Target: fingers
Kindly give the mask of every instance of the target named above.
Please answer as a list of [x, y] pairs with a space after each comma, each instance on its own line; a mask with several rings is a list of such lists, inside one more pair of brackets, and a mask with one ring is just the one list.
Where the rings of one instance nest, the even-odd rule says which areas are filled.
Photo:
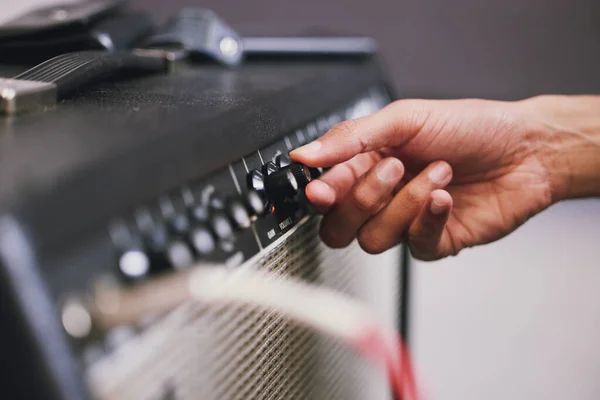
[[305, 192], [307, 197], [316, 210], [318, 212], [323, 214], [327, 212], [334, 204], [336, 200], [336, 191], [328, 184], [321, 180], [314, 180], [306, 187]]
[[353, 120], [346, 121], [336, 125], [322, 137], [310, 143], [291, 152], [290, 155], [293, 160], [315, 167], [328, 167], [349, 160], [358, 154], [373, 151], [390, 146], [400, 146], [411, 140], [422, 128], [428, 118], [430, 107], [428, 102], [419, 100], [404, 100], [395, 102], [371, 115]]
[[397, 158], [388, 158], [381, 161], [373, 168], [359, 179], [345, 198], [324, 217], [321, 227], [321, 238], [329, 247], [340, 248], [349, 245], [356, 236], [357, 232], [365, 222], [379, 211], [391, 199], [393, 191], [402, 178], [405, 169], [402, 164]]
[[449, 193], [443, 190], [435, 190], [429, 195], [428, 200], [421, 210], [420, 213], [409, 229], [409, 245], [413, 256], [424, 261], [430, 261], [435, 260], [452, 253], [451, 243], [448, 237], [444, 236], [444, 229], [449, 217], [452, 208], [453, 202], [452, 198]]
[[357, 236], [361, 246], [365, 251], [375, 254], [383, 252], [399, 243], [428, 200], [431, 193], [438, 189], [442, 189], [448, 185], [452, 178], [452, 170], [447, 162], [439, 161], [431, 164], [413, 179], [406, 184], [381, 211], [367, 222], [359, 231]]
[[318, 179], [310, 183], [306, 188], [305, 194], [318, 212], [323, 213], [327, 212], [335, 203], [341, 201], [358, 180], [382, 158], [375, 153], [368, 153], [366, 154], [360, 154], [346, 162], [335, 166]]

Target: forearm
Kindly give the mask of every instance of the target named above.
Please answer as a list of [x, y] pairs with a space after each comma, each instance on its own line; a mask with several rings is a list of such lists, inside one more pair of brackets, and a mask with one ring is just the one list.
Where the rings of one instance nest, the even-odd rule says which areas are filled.
[[600, 196], [600, 96], [541, 96], [525, 100], [523, 104], [541, 131], [539, 135], [539, 151], [548, 169], [553, 186], [552, 190], [553, 200], [557, 201], [565, 199]]

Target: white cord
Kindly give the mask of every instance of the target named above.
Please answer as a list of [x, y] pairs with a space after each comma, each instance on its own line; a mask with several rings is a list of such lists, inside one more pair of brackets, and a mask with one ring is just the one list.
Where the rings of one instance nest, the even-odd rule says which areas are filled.
[[366, 328], [373, 328], [377, 324], [371, 317], [368, 309], [359, 301], [327, 288], [314, 286], [300, 280], [255, 270], [233, 270], [222, 268], [203, 269], [195, 270], [189, 277], [189, 289], [192, 298], [204, 304], [226, 303], [237, 304], [246, 304], [277, 312], [299, 323], [303, 324], [323, 333], [345, 341], [357, 340]]

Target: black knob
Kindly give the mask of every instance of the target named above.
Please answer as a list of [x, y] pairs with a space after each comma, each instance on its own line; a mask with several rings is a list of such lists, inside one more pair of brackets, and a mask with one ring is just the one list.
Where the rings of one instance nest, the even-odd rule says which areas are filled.
[[222, 198], [215, 194], [212, 194], [209, 199], [208, 203], [212, 209], [220, 210], [224, 210], [225, 208], [225, 202]]
[[237, 200], [233, 200], [228, 203], [227, 208], [229, 216], [233, 221], [237, 229], [245, 229], [250, 227], [251, 223], [251, 218], [248, 210], [241, 201]]
[[248, 173], [247, 180], [248, 189], [253, 190], [261, 194], [264, 192], [264, 175], [260, 171], [256, 170], [252, 170], [252, 171]]
[[177, 269], [189, 267], [193, 263], [194, 259], [193, 253], [190, 248], [186, 242], [180, 239], [176, 239], [169, 242], [165, 249], [166, 257], [171, 267]]
[[276, 157], [275, 162], [277, 166], [277, 167], [281, 168], [289, 166], [292, 162], [288, 155], [281, 154]]
[[233, 236], [233, 228], [229, 220], [225, 214], [220, 212], [216, 212], [211, 216], [210, 221], [210, 227], [216, 237], [220, 240], [230, 240]]
[[216, 246], [216, 242], [212, 234], [208, 228], [202, 225], [198, 225], [191, 230], [189, 234], [189, 240], [192, 245], [197, 253], [201, 255], [205, 255], [209, 254], [215, 250]]
[[312, 179], [316, 179], [314, 178], [312, 169], [300, 163], [291, 163], [288, 167], [296, 179], [300, 189], [303, 189]]
[[[265, 190], [265, 175], [261, 172], [257, 170], [253, 170], [247, 174], [247, 185], [248, 191], [246, 201], [253, 216], [259, 216], [264, 214], [268, 208], [269, 204]], [[272, 173], [277, 171], [273, 171]]]
[[150, 271], [151, 263], [149, 255], [140, 247], [133, 247], [121, 252], [121, 253], [118, 259], [118, 267], [121, 274], [128, 280], [137, 280], [146, 277]]
[[263, 215], [266, 211], [268, 206], [268, 202], [266, 201], [264, 196], [259, 195], [257, 191], [251, 190], [246, 194], [246, 203], [249, 210], [252, 216], [259, 216]]
[[193, 252], [189, 245], [184, 238], [189, 231], [191, 226], [190, 219], [186, 213], [177, 213], [168, 221], [168, 225], [171, 237], [165, 247], [165, 257], [169, 265], [173, 268], [178, 269], [190, 266], [194, 260]]
[[262, 170], [263, 176], [267, 176], [271, 174], [279, 169], [277, 165], [274, 162], [270, 161], [263, 165]]
[[184, 213], [178, 213], [173, 216], [169, 221], [168, 225], [171, 232], [175, 235], [181, 235], [185, 234], [189, 231], [190, 225], [190, 221], [188, 216]]
[[313, 178], [310, 168], [300, 163], [293, 163], [277, 171], [265, 178], [265, 190], [269, 199], [275, 203], [295, 198]]
[[208, 220], [209, 216], [209, 212], [208, 207], [207, 207], [203, 205], [196, 205], [189, 209], [189, 216], [192, 221], [197, 222], [205, 222]]
[[150, 260], [150, 267], [153, 272], [159, 272], [168, 267], [168, 261], [165, 256], [165, 250], [169, 241], [169, 234], [166, 225], [161, 223], [156, 225], [151, 229], [143, 234], [143, 240], [144, 246], [147, 250], [147, 253]]
[[312, 167], [308, 169], [310, 169], [310, 173], [312, 177], [312, 179], [316, 179], [320, 177], [322, 175], [323, 171], [323, 169], [321, 168], [314, 168]]
[[156, 224], [155, 226], [144, 234], [145, 241], [150, 251], [155, 252], [161, 252], [167, 244], [169, 235], [166, 226], [162, 224]]

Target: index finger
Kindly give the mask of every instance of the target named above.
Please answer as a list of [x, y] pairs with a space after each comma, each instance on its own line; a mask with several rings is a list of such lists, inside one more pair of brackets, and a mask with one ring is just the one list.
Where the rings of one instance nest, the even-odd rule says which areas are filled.
[[401, 100], [389, 105], [371, 115], [352, 120], [345, 121], [336, 125], [320, 138], [291, 152], [290, 156], [293, 160], [312, 167], [329, 167], [347, 161], [358, 154], [378, 150], [385, 147], [394, 147], [401, 146], [409, 142], [422, 128], [428, 118], [430, 108], [426, 101], [416, 100]]

